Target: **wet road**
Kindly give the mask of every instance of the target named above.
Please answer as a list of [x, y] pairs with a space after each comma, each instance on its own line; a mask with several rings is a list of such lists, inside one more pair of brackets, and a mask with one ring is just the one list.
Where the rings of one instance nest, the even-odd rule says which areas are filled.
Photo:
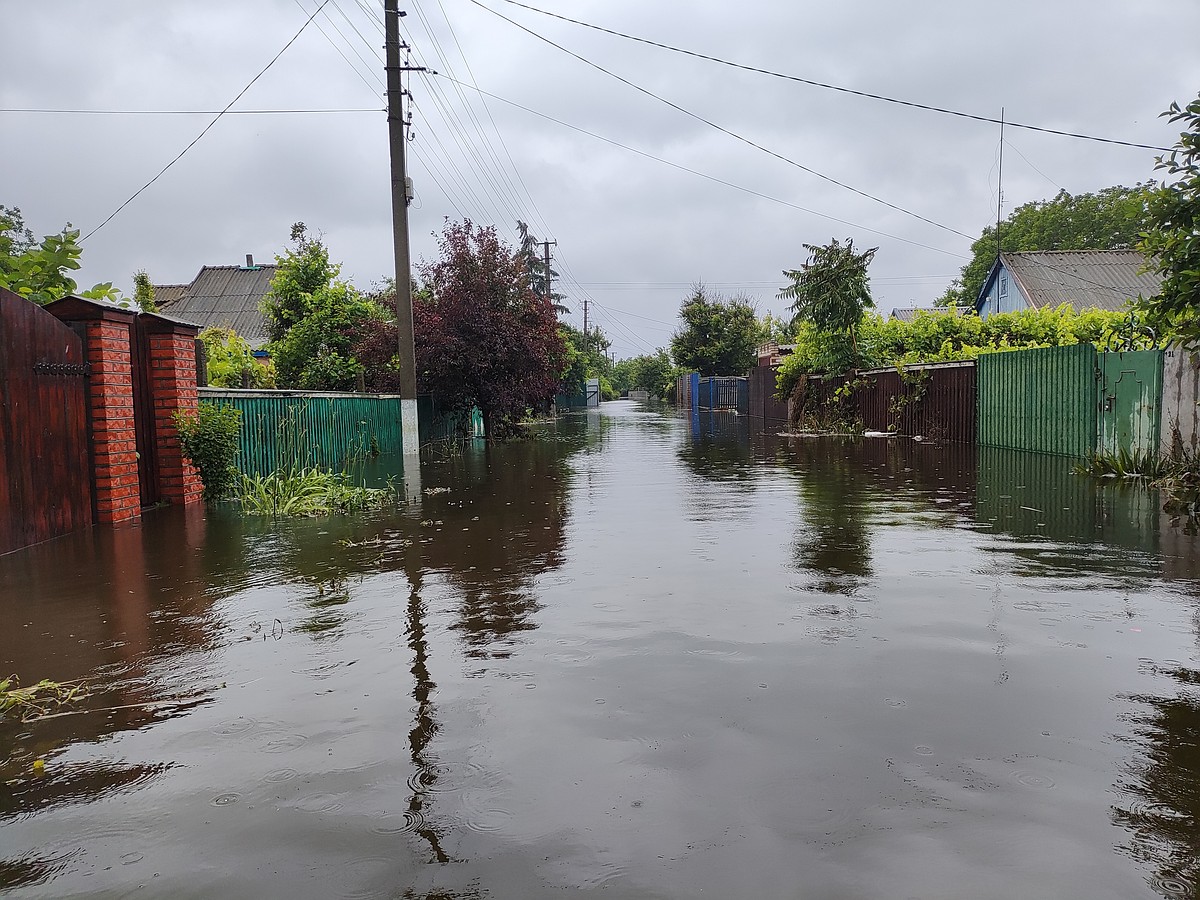
[[595, 889], [612, 898], [1136, 898], [1200, 896], [1200, 674], [1197, 670], [1200, 547], [1137, 491], [1096, 490], [1057, 461], [964, 448], [751, 438], [733, 417], [690, 421], [620, 402], [548, 427], [539, 439], [427, 462], [420, 503], [393, 514], [270, 524], [219, 512], [160, 510], [138, 527], [101, 529], [0, 558], [0, 671], [95, 684], [82, 710], [29, 725], [0, 724], [0, 883], [12, 897], [278, 897], [541, 898]]

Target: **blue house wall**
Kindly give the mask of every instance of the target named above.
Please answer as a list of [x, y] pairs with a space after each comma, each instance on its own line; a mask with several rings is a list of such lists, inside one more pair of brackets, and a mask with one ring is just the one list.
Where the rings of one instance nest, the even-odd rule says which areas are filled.
[[985, 319], [990, 314], [1000, 312], [1014, 312], [1026, 309], [1029, 304], [1006, 267], [1001, 263], [997, 276], [990, 280], [982, 296], [982, 302], [977, 302], [977, 310], [981, 319]]

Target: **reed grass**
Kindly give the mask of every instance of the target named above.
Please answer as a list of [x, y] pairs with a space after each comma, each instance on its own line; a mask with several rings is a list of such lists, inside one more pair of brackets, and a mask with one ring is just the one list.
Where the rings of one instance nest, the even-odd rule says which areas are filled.
[[235, 486], [235, 495], [244, 513], [277, 517], [316, 516], [380, 508], [395, 500], [397, 495], [396, 486], [389, 481], [387, 488], [370, 488], [354, 483], [349, 475], [315, 467], [281, 470], [264, 475], [242, 475]]

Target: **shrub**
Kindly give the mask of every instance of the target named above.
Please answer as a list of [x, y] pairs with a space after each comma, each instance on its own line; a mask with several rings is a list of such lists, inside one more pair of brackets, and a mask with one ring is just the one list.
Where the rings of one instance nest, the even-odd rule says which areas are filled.
[[239, 475], [233, 464], [237, 451], [241, 412], [232, 406], [201, 401], [194, 415], [175, 414], [174, 419], [184, 456], [198, 469], [204, 488], [203, 496], [206, 501], [220, 500], [230, 494]]
[[207, 356], [208, 384], [214, 387], [233, 388], [251, 387], [256, 388], [275, 388], [275, 371], [273, 363], [269, 361], [264, 365], [254, 358], [250, 344], [230, 328], [210, 327], [201, 332], [199, 339], [203, 342]]

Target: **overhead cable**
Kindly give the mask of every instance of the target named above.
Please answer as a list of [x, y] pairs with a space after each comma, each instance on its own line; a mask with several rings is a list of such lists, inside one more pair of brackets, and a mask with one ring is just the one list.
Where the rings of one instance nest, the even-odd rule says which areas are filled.
[[[742, 70], [829, 90], [898, 105], [991, 124], [1002, 124], [1000, 119], [853, 89], [734, 62], [717, 57], [620, 32], [551, 12], [513, 0], [501, 0], [506, 3], [546, 16], [628, 40]], [[1171, 152], [1170, 148], [1055, 129], [1041, 126], [1005, 121], [1004, 125], [1053, 135], [1140, 149]]]
[[207, 133], [250, 88], [261, 78], [300, 36], [330, 0], [322, 0], [320, 5], [305, 21], [294, 35], [278, 52], [233, 98], [178, 155], [169, 162], [152, 178], [136, 191], [105, 219], [81, 238], [80, 243], [86, 240], [111, 221], [137, 197], [151, 186], [204, 137]]
[[795, 161], [675, 103], [627, 79], [572, 51], [476, 0], [469, 0], [475, 5], [489, 12], [517, 28], [630, 87], [730, 137], [772, 157], [846, 190], [940, 229], [970, 240], [974, 238], [952, 227], [936, 221], [906, 208], [890, 202]]
[[[185, 110], [87, 109], [49, 108], [0, 108], [0, 113], [33, 114], [108, 115], [207, 115], [221, 114], [222, 110]], [[304, 114], [378, 113], [385, 112], [384, 108], [315, 108], [311, 109], [280, 109], [228, 110], [224, 111], [224, 115], [269, 115]]]
[[679, 164], [551, 116], [472, 85], [465, 85], [483, 95], [538, 117], [627, 151], [687, 173], [778, 204], [863, 231], [961, 259], [969, 259], [966, 255], [879, 230], [799, 205]]

